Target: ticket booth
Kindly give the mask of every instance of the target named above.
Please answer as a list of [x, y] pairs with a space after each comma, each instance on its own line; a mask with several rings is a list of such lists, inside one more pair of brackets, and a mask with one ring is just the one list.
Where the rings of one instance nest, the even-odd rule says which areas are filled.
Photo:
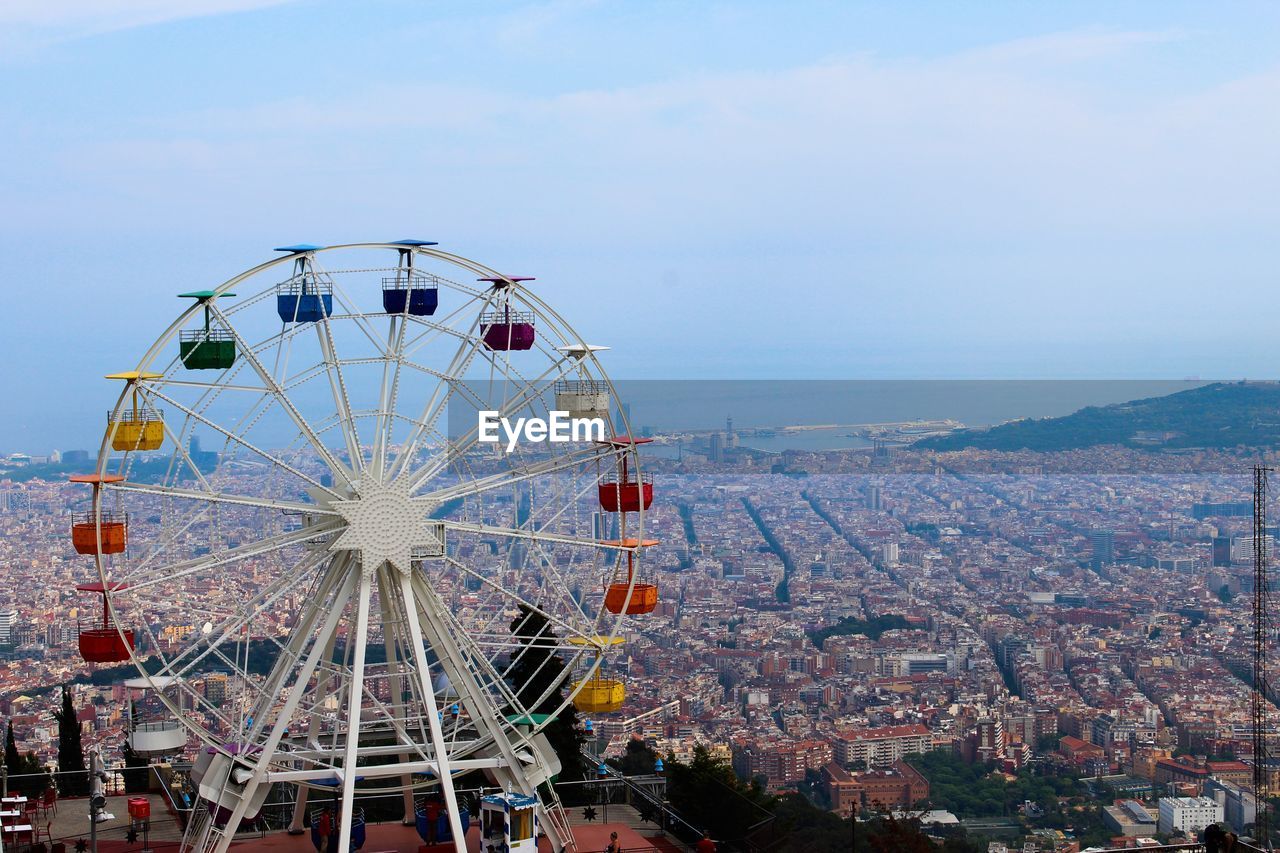
[[537, 836], [535, 810], [538, 801], [533, 797], [512, 793], [503, 793], [484, 796], [481, 802], [482, 840], [482, 853], [537, 853]]

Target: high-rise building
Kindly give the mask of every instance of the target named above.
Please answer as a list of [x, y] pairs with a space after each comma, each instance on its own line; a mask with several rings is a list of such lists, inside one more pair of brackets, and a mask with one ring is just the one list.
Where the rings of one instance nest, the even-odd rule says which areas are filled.
[[205, 697], [211, 704], [220, 705], [226, 701], [227, 691], [228, 676], [220, 673], [214, 673], [205, 677], [204, 682], [204, 691]]
[[1004, 738], [1002, 721], [998, 718], [987, 717], [977, 720], [975, 736], [977, 761], [986, 762], [995, 760], [1004, 756]]
[[14, 641], [14, 633], [19, 617], [19, 612], [15, 609], [11, 609], [6, 611], [0, 611], [0, 645], [11, 645]]
[[896, 565], [899, 561], [899, 545], [895, 542], [890, 542], [882, 545], [881, 550], [882, 562], [887, 565]]
[[214, 451], [204, 451], [201, 446], [201, 441], [199, 435], [192, 435], [188, 443], [188, 455], [192, 463], [202, 472], [209, 472], [217, 468], [218, 458], [218, 453]]
[[75, 643], [76, 635], [75, 626], [67, 622], [56, 622], [51, 624], [46, 628], [45, 637], [46, 645], [52, 648], [61, 648], [69, 646]]
[[1091, 565], [1095, 568], [1105, 565], [1114, 564], [1114, 530], [1097, 528], [1090, 531], [1089, 535], [1092, 551]]
[[1213, 566], [1218, 567], [1229, 567], [1232, 563], [1232, 541], [1230, 536], [1215, 536], [1212, 541]]
[[508, 554], [508, 567], [513, 570], [524, 568], [528, 559], [528, 548], [525, 542], [518, 541], [511, 544]]
[[722, 434], [718, 432], [713, 432], [710, 437], [710, 462], [717, 464], [724, 462], [724, 439]]
[[881, 486], [872, 484], [868, 486], [866, 490], [866, 497], [868, 509], [875, 511], [883, 510]]
[[1202, 502], [1193, 503], [1192, 510], [1192, 517], [1198, 520], [1214, 517], [1246, 517], [1252, 514], [1253, 506], [1251, 501], [1237, 501], [1235, 502]]

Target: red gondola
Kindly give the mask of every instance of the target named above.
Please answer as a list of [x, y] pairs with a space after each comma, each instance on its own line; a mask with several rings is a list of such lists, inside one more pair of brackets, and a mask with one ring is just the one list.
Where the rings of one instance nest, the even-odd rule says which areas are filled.
[[[653, 501], [653, 483], [649, 477], [643, 476], [638, 478], [632, 475], [629, 468], [629, 456], [625, 453], [620, 456], [617, 478], [609, 480], [602, 478], [598, 485], [598, 497], [601, 507], [607, 512], [636, 512], [649, 509]], [[632, 447], [653, 441], [647, 438], [632, 438], [628, 436], [617, 436], [603, 443], [619, 448]]]
[[[77, 585], [77, 590], [85, 592], [93, 592], [103, 596], [103, 608], [102, 627], [80, 630], [78, 646], [81, 656], [85, 661], [93, 663], [116, 663], [129, 660], [134, 643], [134, 632], [130, 629], [119, 630], [110, 618], [110, 612], [107, 601], [107, 587], [100, 583]], [[115, 584], [109, 589], [113, 592], [125, 589], [124, 584]]]

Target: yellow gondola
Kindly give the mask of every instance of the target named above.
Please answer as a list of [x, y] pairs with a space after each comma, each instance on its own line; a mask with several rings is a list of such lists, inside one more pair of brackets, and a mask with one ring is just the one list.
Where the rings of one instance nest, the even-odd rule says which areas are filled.
[[110, 374], [105, 378], [122, 380], [128, 383], [131, 391], [131, 408], [118, 412], [108, 412], [108, 435], [113, 449], [117, 451], [148, 451], [160, 449], [164, 440], [163, 412], [139, 400], [137, 383], [141, 380], [159, 378], [161, 374], [130, 371], [122, 373]]
[[608, 713], [618, 711], [624, 703], [626, 694], [624, 683], [618, 680], [602, 678], [598, 673], [591, 678], [578, 683], [574, 706], [580, 711], [590, 713]]

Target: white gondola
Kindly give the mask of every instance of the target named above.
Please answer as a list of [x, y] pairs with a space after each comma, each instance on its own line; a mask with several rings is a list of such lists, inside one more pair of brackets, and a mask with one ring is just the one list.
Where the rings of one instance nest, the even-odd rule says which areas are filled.
[[[165, 711], [154, 714], [138, 712], [134, 702], [130, 700], [128, 708], [128, 743], [133, 752], [142, 757], [151, 758], [175, 755], [186, 747], [188, 731], [181, 721]], [[130, 691], [146, 691], [151, 690], [166, 691], [180, 683], [180, 678], [169, 676], [156, 676], [150, 679], [140, 677], [126, 680], [123, 685]], [[181, 691], [172, 691], [180, 709], [182, 697]]]

